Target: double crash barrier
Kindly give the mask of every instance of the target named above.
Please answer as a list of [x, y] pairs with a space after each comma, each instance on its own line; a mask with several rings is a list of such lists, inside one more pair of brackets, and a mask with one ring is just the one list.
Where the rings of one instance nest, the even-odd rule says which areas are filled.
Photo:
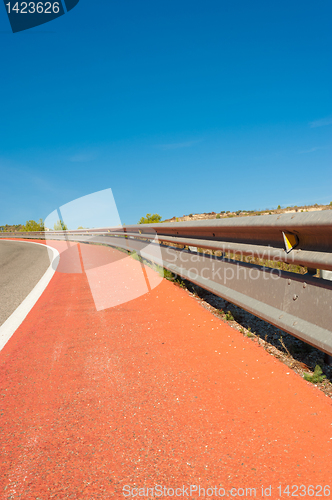
[[129, 252], [135, 252], [146, 260], [163, 267], [257, 316], [332, 356], [332, 210], [321, 211], [182, 222], [132, 225], [128, 226], [59, 231], [2, 233], [1, 238], [40, 238], [50, 240], [65, 240], [69, 242], [104, 244]]

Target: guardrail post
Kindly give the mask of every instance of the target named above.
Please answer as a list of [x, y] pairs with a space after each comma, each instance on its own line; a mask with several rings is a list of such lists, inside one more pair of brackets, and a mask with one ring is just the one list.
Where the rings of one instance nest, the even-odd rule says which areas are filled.
[[321, 270], [321, 278], [332, 281], [332, 271]]

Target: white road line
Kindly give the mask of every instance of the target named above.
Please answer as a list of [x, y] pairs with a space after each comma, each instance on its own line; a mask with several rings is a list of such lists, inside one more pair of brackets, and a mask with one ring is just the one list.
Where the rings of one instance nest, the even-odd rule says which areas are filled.
[[[37, 284], [23, 301], [5, 322], [0, 327], [0, 352], [24, 320], [44, 291], [52, 278], [58, 265], [60, 258], [60, 254], [56, 249], [44, 244], [33, 242], [26, 242], [24, 243], [41, 245], [47, 248], [50, 261], [50, 265], [45, 273]], [[16, 242], [13, 240], [3, 240], [6, 241], [11, 241]], [[20, 239], [16, 241], [22, 242]]]

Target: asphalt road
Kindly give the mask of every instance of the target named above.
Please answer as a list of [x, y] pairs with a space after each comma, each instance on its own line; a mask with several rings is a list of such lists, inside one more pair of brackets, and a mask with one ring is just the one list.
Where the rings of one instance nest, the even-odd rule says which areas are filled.
[[0, 326], [10, 316], [26, 297], [35, 286], [41, 278], [50, 264], [47, 249], [40, 245], [18, 241], [4, 241], [0, 240], [0, 288], [1, 292], [0, 307]]

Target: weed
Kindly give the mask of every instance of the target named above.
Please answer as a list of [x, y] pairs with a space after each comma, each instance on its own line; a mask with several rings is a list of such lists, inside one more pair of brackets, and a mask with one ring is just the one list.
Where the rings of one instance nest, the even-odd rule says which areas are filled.
[[170, 271], [166, 269], [161, 268], [163, 273], [162, 276], [166, 279], [170, 281], [175, 281], [175, 279], [176, 279], [174, 274]]
[[143, 262], [143, 260], [141, 256], [137, 254], [138, 253], [134, 251], [133, 253], [132, 251], [131, 257], [134, 259], [140, 261], [138, 262]]
[[281, 338], [280, 337], [279, 341], [284, 348], [288, 355], [288, 356], [292, 358], [292, 355], [291, 354], [285, 345], [283, 341], [282, 335]]
[[321, 383], [327, 377], [324, 375], [322, 375], [322, 368], [317, 364], [315, 367], [314, 373], [311, 376], [309, 373], [305, 373], [304, 375], [304, 379], [309, 382], [314, 383]]
[[234, 321], [234, 318], [231, 312], [230, 311], [227, 311], [226, 315], [225, 313], [225, 319], [228, 321]]
[[179, 277], [175, 277], [174, 275], [174, 279], [172, 281], [177, 284], [182, 288], [186, 289], [187, 288], [186, 283]]
[[251, 332], [251, 327], [249, 326], [247, 330], [246, 336], [250, 338], [255, 336], [255, 334]]

